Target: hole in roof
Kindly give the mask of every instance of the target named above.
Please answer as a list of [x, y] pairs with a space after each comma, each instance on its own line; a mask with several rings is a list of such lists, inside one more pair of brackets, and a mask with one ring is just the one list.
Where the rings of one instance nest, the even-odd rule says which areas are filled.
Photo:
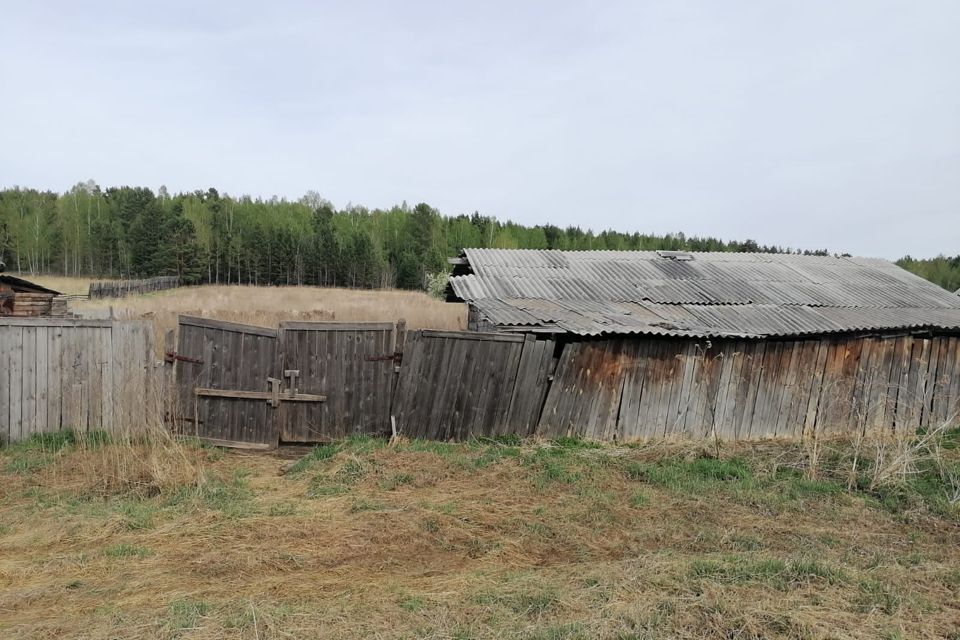
[[658, 250], [657, 253], [661, 258], [682, 261], [690, 261], [694, 260], [694, 256], [690, 253], [685, 251], [680, 251]]

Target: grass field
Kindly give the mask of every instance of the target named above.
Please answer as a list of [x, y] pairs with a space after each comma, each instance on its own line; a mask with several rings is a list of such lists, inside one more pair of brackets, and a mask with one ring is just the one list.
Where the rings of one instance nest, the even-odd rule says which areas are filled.
[[[960, 638], [960, 516], [943, 469], [960, 470], [954, 436], [938, 467], [921, 466], [901, 482], [870, 488], [869, 464], [861, 461], [856, 478], [848, 473], [852, 452], [846, 444], [822, 450], [819, 478], [810, 480], [801, 447], [768, 444], [708, 452], [693, 446], [613, 447], [568, 440], [552, 442], [397, 443], [363, 438], [317, 447], [305, 458], [244, 454], [185, 445], [176, 455], [93, 439], [47, 436], [0, 451], [0, 638], [503, 638]], [[139, 462], [130, 466], [115, 463], [127, 456]]]
[[[421, 292], [397, 290], [361, 290], [338, 288], [300, 287], [273, 287], [233, 285], [208, 285], [197, 287], [186, 287], [144, 295], [116, 299], [70, 300], [70, 311], [93, 317], [107, 317], [111, 311], [116, 318], [150, 318], [160, 331], [176, 327], [177, 314], [196, 315], [275, 328], [281, 320], [326, 321], [397, 321], [405, 318], [408, 328], [463, 329], [466, 325], [466, 305], [445, 303]], [[30, 280], [64, 293], [87, 293], [90, 279], [47, 276], [34, 276]]]

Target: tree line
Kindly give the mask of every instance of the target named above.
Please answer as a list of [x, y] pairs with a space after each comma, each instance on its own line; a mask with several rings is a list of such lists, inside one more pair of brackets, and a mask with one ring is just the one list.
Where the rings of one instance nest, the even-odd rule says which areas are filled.
[[[171, 195], [164, 186], [156, 190], [128, 186], [103, 188], [89, 180], [61, 193], [16, 187], [0, 190], [0, 258], [10, 270], [30, 274], [44, 273], [105, 278], [142, 278], [160, 275], [178, 275], [185, 283], [296, 284], [374, 288], [426, 289], [432, 275], [447, 273], [446, 258], [467, 247], [585, 250], [655, 250], [790, 252], [790, 248], [762, 245], [752, 240], [728, 241], [679, 233], [662, 235], [587, 230], [549, 225], [526, 226], [478, 214], [443, 215], [425, 202], [411, 207], [404, 203], [383, 210], [351, 205], [338, 209], [314, 191], [296, 201], [228, 196], [213, 188]], [[908, 260], [907, 268], [922, 270], [927, 262]], [[826, 256], [826, 250], [804, 252]], [[940, 277], [940, 269], [929, 271]]]

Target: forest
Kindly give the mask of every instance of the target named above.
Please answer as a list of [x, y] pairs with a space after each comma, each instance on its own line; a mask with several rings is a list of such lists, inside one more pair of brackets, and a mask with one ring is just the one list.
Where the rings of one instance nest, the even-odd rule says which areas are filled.
[[[229, 196], [214, 189], [171, 195], [164, 186], [156, 190], [129, 186], [102, 188], [90, 179], [63, 193], [16, 187], [0, 190], [0, 257], [9, 271], [114, 278], [178, 275], [186, 283], [299, 284], [369, 288], [425, 289], [447, 271], [446, 258], [467, 247], [585, 250], [583, 249], [790, 252], [792, 248], [761, 245], [752, 240], [732, 241], [674, 233], [665, 235], [584, 230], [578, 227], [526, 226], [477, 213], [446, 216], [424, 202], [411, 207], [405, 202], [387, 209], [370, 209], [352, 204], [339, 209], [313, 191], [296, 201]], [[960, 287], [960, 257], [917, 260], [906, 257], [900, 265], [952, 290]], [[802, 251], [825, 256], [825, 249]]]

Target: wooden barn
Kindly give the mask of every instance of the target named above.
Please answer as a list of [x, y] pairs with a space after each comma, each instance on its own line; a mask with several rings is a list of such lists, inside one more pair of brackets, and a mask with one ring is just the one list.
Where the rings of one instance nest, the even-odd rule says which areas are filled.
[[495, 335], [518, 334], [554, 345], [548, 385], [540, 411], [529, 432], [548, 437], [564, 435], [623, 441], [674, 436], [743, 439], [886, 430], [907, 430], [955, 421], [960, 413], [960, 297], [881, 259], [780, 254], [466, 249], [455, 259], [447, 299], [469, 304], [469, 329]]
[[55, 309], [61, 306], [53, 304], [55, 297], [60, 296], [59, 292], [55, 291], [16, 277], [0, 272], [0, 316], [21, 317], [40, 317], [52, 315]]

